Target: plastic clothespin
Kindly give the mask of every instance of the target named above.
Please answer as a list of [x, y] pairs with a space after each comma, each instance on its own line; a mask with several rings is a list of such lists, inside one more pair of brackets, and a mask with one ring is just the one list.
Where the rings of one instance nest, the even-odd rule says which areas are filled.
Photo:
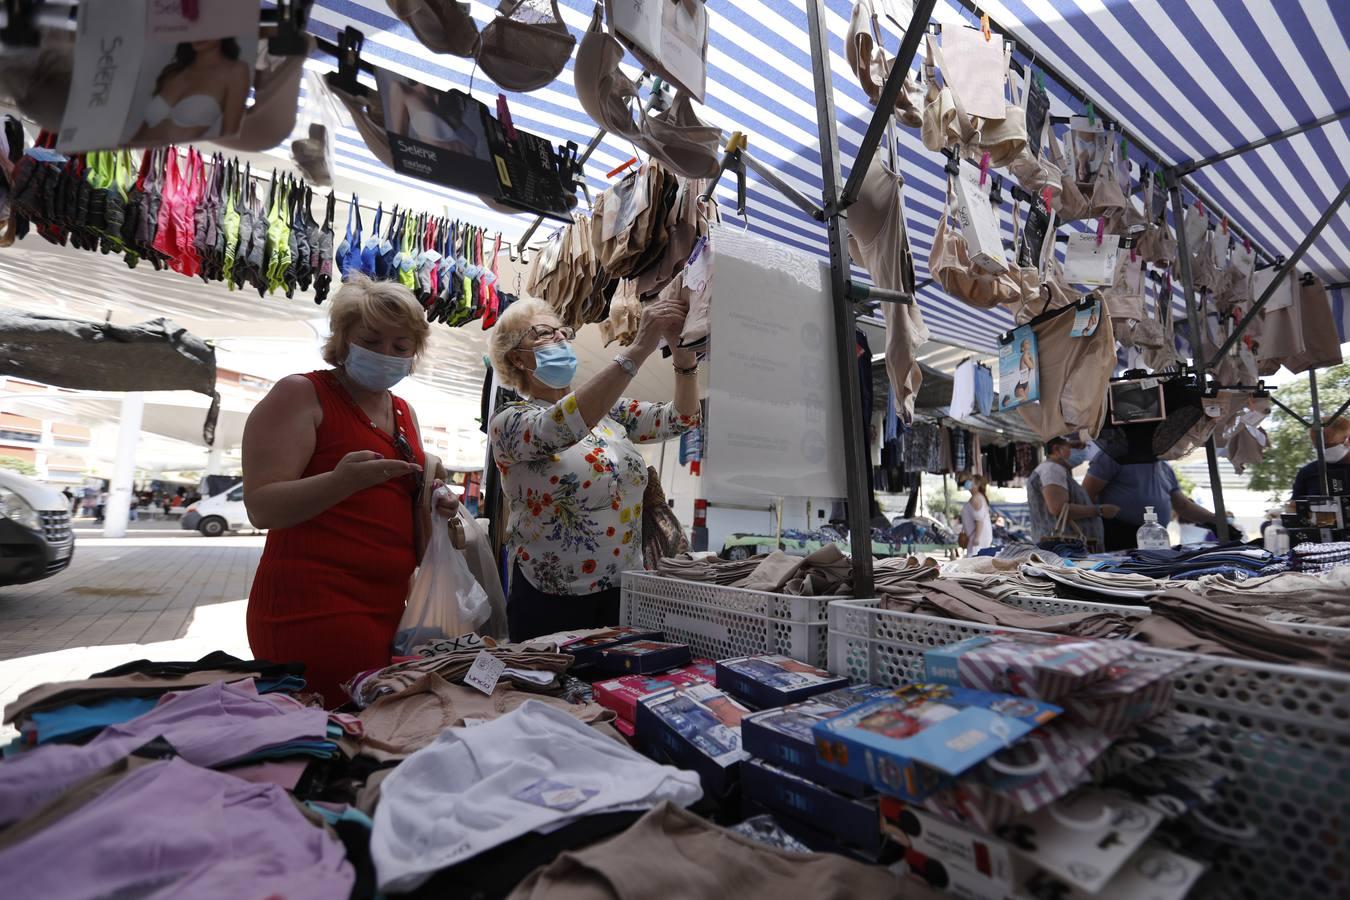
[[991, 154], [987, 151], [982, 154], [980, 165], [980, 170], [979, 185], [983, 187], [989, 174], [991, 159]]
[[1098, 221], [1096, 236], [1096, 243], [1099, 247], [1103, 244], [1104, 238], [1104, 218], [1099, 218]]
[[982, 14], [980, 19], [981, 31], [984, 37], [987, 42], [991, 41], [992, 35], [989, 16], [986, 14]]
[[515, 141], [517, 138], [508, 104], [507, 99], [503, 93], [499, 93], [497, 99], [497, 107], [498, 119], [504, 130], [508, 140]]
[[1085, 101], [1085, 111], [1090, 125], [1095, 126], [1096, 124], [1096, 120], [1095, 107], [1091, 101]]
[[637, 158], [635, 156], [630, 158], [614, 169], [608, 172], [606, 176], [608, 178], [613, 178], [638, 162]]
[[1044, 203], [1047, 212], [1052, 209], [1052, 205], [1053, 193], [1050, 187], [1045, 187], [1041, 193], [1041, 197]]
[[1122, 161], [1128, 156], [1129, 144], [1128, 138], [1127, 138], [1122, 135], [1121, 142], [1121, 149], [1120, 151]]
[[1243, 243], [1244, 249], [1247, 253], [1251, 253], [1252, 247], [1249, 237], [1245, 236], [1243, 238]]
[[1227, 215], [1224, 215], [1221, 221], [1222, 234], [1227, 235], [1229, 232], [1229, 228], [1228, 219]]

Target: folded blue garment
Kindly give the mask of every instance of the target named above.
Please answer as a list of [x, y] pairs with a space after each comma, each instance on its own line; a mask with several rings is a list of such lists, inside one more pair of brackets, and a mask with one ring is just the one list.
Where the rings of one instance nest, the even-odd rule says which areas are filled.
[[108, 726], [129, 721], [153, 709], [160, 698], [152, 697], [123, 697], [119, 696], [87, 704], [74, 704], [45, 711], [34, 712], [31, 717], [31, 726], [25, 729], [25, 735], [32, 735], [31, 743], [39, 745], [55, 741], [71, 742], [92, 736]]

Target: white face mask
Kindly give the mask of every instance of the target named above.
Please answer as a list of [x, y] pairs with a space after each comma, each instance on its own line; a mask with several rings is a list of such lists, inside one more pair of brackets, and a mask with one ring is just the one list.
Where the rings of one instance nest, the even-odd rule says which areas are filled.
[[1327, 462], [1332, 463], [1337, 463], [1342, 461], [1350, 451], [1350, 447], [1343, 443], [1326, 447], [1324, 455]]

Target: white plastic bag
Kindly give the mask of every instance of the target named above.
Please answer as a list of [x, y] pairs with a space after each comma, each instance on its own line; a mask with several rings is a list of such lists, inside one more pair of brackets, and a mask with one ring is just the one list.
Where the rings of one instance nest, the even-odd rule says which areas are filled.
[[[428, 641], [454, 637], [474, 631], [487, 621], [491, 613], [491, 606], [486, 592], [474, 578], [461, 552], [452, 545], [447, 530], [447, 519], [432, 510], [433, 525], [428, 545], [421, 564], [417, 571], [393, 644], [394, 655], [410, 655], [413, 648]], [[448, 489], [443, 487], [437, 490], [437, 496]]]

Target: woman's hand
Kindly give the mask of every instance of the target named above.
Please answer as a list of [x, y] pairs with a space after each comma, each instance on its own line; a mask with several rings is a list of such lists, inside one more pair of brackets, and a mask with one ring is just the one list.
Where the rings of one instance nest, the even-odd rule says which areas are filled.
[[1118, 514], [1120, 510], [1120, 506], [1113, 504], [1102, 504], [1100, 507], [1101, 512], [1100, 514], [1103, 519], [1114, 519]]
[[421, 466], [398, 459], [389, 459], [374, 451], [365, 450], [350, 452], [341, 459], [333, 471], [334, 478], [352, 493], [381, 484], [392, 479], [422, 471]]
[[458, 513], [460, 502], [459, 498], [451, 490], [439, 491], [446, 484], [438, 479], [433, 484], [433, 509], [436, 514], [444, 518], [455, 517]]
[[644, 308], [638, 332], [633, 345], [633, 349], [649, 354], [657, 349], [660, 339], [669, 335], [673, 329], [682, 329], [687, 312], [683, 305], [670, 300], [662, 300], [650, 304]]

